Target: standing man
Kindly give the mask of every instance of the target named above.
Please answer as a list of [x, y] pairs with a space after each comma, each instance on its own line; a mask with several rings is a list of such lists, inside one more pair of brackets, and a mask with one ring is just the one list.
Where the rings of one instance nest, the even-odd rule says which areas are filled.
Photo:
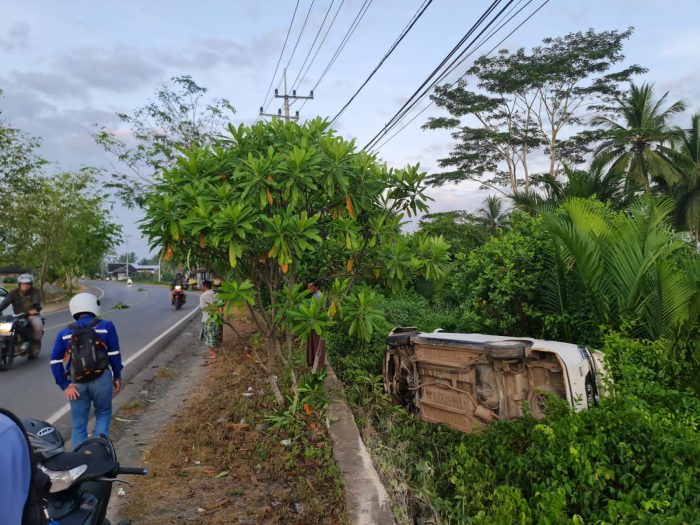
[[10, 292], [0, 303], [0, 313], [11, 303], [15, 314], [28, 314], [28, 320], [32, 328], [32, 344], [31, 357], [37, 357], [41, 350], [41, 344], [43, 333], [43, 323], [40, 316], [41, 306], [41, 295], [39, 289], [34, 288], [33, 283], [33, 276], [30, 274], [23, 274], [18, 277], [18, 288]]
[[[307, 365], [311, 368], [313, 373], [325, 367], [325, 342], [315, 330], [311, 330], [307, 342]], [[307, 287], [312, 297], [312, 301], [323, 301], [323, 295], [320, 289], [320, 280], [314, 280], [308, 283]]]
[[0, 524], [13, 525], [21, 525], [24, 509], [29, 493], [31, 474], [31, 465], [27, 439], [23, 431], [13, 419], [0, 412], [0, 507], [4, 516], [0, 516]]
[[94, 406], [95, 424], [93, 435], [109, 435], [112, 411], [112, 397], [122, 389], [121, 374], [122, 366], [117, 332], [112, 322], [99, 319], [99, 305], [95, 296], [88, 293], [81, 293], [74, 296], [69, 303], [70, 312], [76, 322], [64, 329], [57, 335], [50, 362], [55, 381], [70, 402], [72, 422], [72, 440], [74, 447], [88, 438], [87, 428], [91, 406]]
[[220, 321], [217, 315], [212, 315], [212, 309], [217, 301], [213, 290], [211, 281], [203, 281], [202, 286], [203, 293], [200, 296], [200, 306], [202, 310], [202, 321], [203, 325], [202, 330], [202, 337], [209, 349], [209, 361], [212, 362], [216, 360], [217, 356], [217, 350], [219, 346], [219, 339]]

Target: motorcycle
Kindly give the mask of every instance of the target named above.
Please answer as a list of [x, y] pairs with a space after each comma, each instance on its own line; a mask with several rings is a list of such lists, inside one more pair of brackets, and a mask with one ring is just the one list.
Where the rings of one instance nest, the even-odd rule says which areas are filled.
[[[33, 339], [33, 330], [27, 313], [4, 316], [0, 322], [0, 370], [7, 370], [11, 367], [15, 357], [20, 356], [25, 356], [30, 359], [34, 359], [38, 357], [41, 349], [35, 349], [32, 343]], [[46, 322], [42, 316], [42, 323]]]
[[142, 467], [123, 467], [119, 465], [114, 447], [110, 440], [102, 436], [90, 438], [78, 445], [73, 452], [66, 452], [63, 438], [57, 429], [48, 423], [34, 419], [28, 419], [23, 421], [31, 446], [39, 461], [39, 468], [51, 479], [51, 487], [47, 503], [48, 518], [61, 525], [110, 525], [110, 521], [105, 518], [111, 494], [112, 484], [116, 482], [131, 484], [117, 477], [121, 475], [147, 475], [147, 469]]
[[185, 301], [185, 294], [181, 285], [176, 285], [173, 290], [173, 294], [172, 301], [174, 305], [176, 310], [180, 310]]

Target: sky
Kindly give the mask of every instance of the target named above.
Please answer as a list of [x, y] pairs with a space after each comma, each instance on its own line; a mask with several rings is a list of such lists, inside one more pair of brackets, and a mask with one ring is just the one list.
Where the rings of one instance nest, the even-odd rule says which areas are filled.
[[[213, 97], [229, 99], [236, 109], [235, 123], [257, 121], [297, 0], [198, 0], [121, 0], [117, 2], [97, 2], [90, 0], [0, 0], [0, 104], [1, 120], [43, 139], [41, 154], [52, 163], [47, 171], [74, 170], [84, 166], [108, 167], [115, 162], [91, 138], [98, 127], [120, 130], [116, 112], [129, 113], [145, 104], [160, 85], [174, 76], [189, 75]], [[700, 0], [552, 0], [500, 46], [512, 49], [537, 45], [545, 36], [558, 36], [575, 31], [636, 28], [624, 49], [627, 64], [637, 63], [650, 70], [636, 81], [654, 82], [659, 93], [670, 90], [669, 99], [683, 99], [689, 106], [678, 125], [700, 108]], [[434, 0], [400, 45], [335, 124], [340, 133], [364, 146], [385, 124], [491, 3], [486, 0]], [[369, 74], [417, 10], [423, 0], [373, 0], [342, 52], [301, 111], [301, 117], [334, 116]], [[340, 6], [334, 25], [310, 69], [297, 88], [298, 94], [306, 94], [318, 79], [362, 5], [361, 0], [301, 0], [281, 63], [288, 64], [289, 84], [297, 75], [330, 4], [334, 1], [325, 28]], [[448, 133], [420, 129], [429, 116], [441, 113], [432, 107], [378, 151], [390, 167], [418, 163], [429, 173], [437, 170], [437, 160], [448, 153], [453, 145]], [[431, 189], [431, 211], [476, 210], [487, 194], [472, 182]], [[129, 249], [144, 257], [150, 251], [135, 223], [141, 215], [117, 205], [113, 217], [129, 237]], [[279, 105], [275, 100], [267, 109], [275, 113]], [[524, 12], [523, 16], [541, 3], [536, 0]], [[508, 33], [505, 29], [492, 45]]]

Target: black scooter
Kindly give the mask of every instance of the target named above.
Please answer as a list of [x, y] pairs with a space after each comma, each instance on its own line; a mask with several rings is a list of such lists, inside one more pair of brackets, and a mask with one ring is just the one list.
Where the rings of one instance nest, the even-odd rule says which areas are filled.
[[[7, 370], [11, 367], [15, 357], [20, 356], [25, 356], [30, 359], [34, 359], [38, 357], [41, 349], [35, 350], [33, 346], [33, 330], [27, 312], [22, 314], [8, 315], [0, 320], [0, 370]], [[45, 323], [43, 316], [42, 323]]]
[[23, 420], [33, 450], [40, 460], [39, 468], [48, 475], [52, 483], [47, 509], [50, 518], [61, 525], [111, 525], [105, 517], [111, 494], [111, 489], [114, 482], [129, 483], [117, 477], [122, 474], [133, 475], [147, 475], [147, 468], [120, 467], [112, 441], [103, 437], [92, 437], [78, 445], [73, 452], [65, 452], [64, 447], [64, 440], [56, 428], [45, 422], [33, 419]]

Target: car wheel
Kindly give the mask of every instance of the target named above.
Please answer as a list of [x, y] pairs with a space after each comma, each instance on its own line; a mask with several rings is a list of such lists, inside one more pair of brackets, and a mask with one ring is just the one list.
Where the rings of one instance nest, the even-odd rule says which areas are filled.
[[519, 341], [502, 341], [500, 342], [496, 342], [486, 343], [484, 346], [484, 351], [487, 357], [494, 359], [519, 359], [525, 357], [526, 343]]
[[559, 396], [555, 389], [549, 385], [544, 384], [537, 386], [530, 391], [528, 395], [528, 402], [531, 414], [536, 419], [542, 419], [546, 417], [551, 394], [559, 398]]

